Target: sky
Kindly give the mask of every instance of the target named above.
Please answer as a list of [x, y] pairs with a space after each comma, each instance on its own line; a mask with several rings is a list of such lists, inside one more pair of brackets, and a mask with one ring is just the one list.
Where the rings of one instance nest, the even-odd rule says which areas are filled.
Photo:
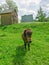
[[[15, 0], [13, 1], [17, 4], [18, 8], [18, 18], [21, 19], [21, 16], [26, 15], [32, 14], [34, 18], [35, 18], [37, 14], [37, 10], [38, 11], [40, 6], [42, 6], [43, 10], [45, 11], [48, 16], [49, 14], [49, 0]], [[3, 3], [5, 3], [5, 0], [0, 0], [0, 4]]]

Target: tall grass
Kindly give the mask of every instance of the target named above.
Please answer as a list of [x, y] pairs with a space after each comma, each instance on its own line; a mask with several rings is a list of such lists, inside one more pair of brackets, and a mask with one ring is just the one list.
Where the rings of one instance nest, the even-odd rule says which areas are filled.
[[[16, 24], [5, 26], [0, 27], [0, 65], [49, 65], [49, 23], [22, 23], [20, 24]], [[25, 29], [28, 28], [32, 29], [33, 34], [32, 35], [32, 39], [31, 48], [29, 52], [26, 48], [26, 51], [24, 48], [24, 44], [21, 36], [24, 29]]]

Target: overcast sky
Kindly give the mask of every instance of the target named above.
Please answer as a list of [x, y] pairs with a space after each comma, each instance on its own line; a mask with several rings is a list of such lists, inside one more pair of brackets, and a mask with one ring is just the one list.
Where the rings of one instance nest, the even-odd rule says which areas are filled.
[[[14, 0], [16, 3], [18, 7], [18, 10], [19, 20], [23, 14], [24, 15], [33, 14], [34, 16], [35, 17], [39, 8], [39, 6], [42, 6], [43, 10], [49, 15], [49, 0]], [[0, 4], [5, 2], [5, 0], [0, 0]]]

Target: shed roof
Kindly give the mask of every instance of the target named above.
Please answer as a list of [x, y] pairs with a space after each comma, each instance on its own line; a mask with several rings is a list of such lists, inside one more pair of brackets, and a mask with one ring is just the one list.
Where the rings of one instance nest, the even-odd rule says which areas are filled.
[[5, 14], [11, 13], [13, 11], [8, 9], [6, 10], [5, 10], [1, 12], [0, 11], [0, 15]]

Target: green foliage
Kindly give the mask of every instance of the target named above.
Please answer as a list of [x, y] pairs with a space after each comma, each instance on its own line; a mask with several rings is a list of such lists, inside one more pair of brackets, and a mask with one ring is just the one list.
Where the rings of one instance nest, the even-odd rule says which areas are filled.
[[47, 17], [46, 20], [46, 22], [49, 22], [49, 17]]
[[[3, 26], [1, 27], [0, 25], [0, 65], [49, 65], [49, 23], [45, 23], [41, 22], [42, 23], [37, 22], [39, 23], [35, 22], [37, 23], [27, 23], [15, 24], [7, 26]], [[24, 45], [23, 41], [21, 35], [22, 37], [22, 33], [24, 29], [28, 28], [32, 29], [33, 34], [32, 35], [32, 39], [31, 48], [29, 52], [27, 49], [25, 50], [23, 45]]]
[[41, 7], [40, 8], [37, 15], [36, 19], [40, 22], [44, 22], [46, 18], [46, 15], [43, 11]]

